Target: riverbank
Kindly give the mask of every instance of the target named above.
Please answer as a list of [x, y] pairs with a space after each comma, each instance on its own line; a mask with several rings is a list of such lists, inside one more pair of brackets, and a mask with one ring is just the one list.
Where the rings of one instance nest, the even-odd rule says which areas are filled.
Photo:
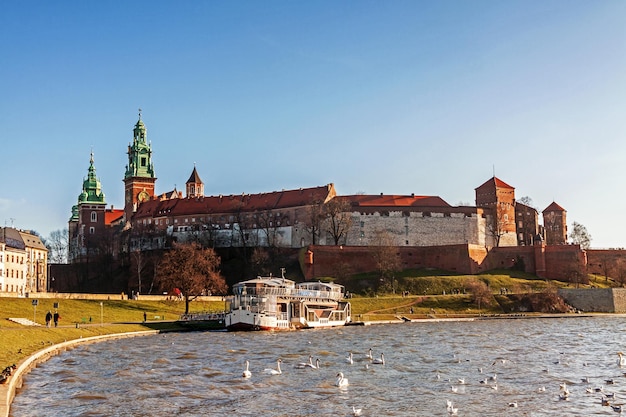
[[[73, 348], [79, 345], [95, 343], [106, 340], [146, 336], [167, 332], [191, 331], [191, 329], [182, 327], [175, 321], [161, 323], [162, 328], [157, 330], [148, 330], [113, 333], [70, 340], [44, 348], [34, 353], [18, 363], [17, 367], [8, 381], [0, 386], [0, 417], [9, 417], [11, 404], [18, 390], [23, 386], [23, 377], [39, 364], [46, 361], [50, 358]], [[355, 326], [366, 326], [390, 324], [419, 323], [456, 322], [486, 320], [542, 319], [606, 317], [618, 317], [625, 318], [626, 314], [589, 313], [585, 314], [565, 313], [567, 314], [503, 314], [466, 316], [462, 317], [438, 317], [433, 315], [424, 317], [412, 317], [399, 316], [391, 320], [356, 321], [349, 324]], [[136, 323], [136, 325], [143, 325], [143, 323]]]

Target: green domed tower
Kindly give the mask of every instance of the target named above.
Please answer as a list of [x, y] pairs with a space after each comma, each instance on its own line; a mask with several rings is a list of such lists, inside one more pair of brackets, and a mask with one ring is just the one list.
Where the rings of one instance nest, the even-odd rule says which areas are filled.
[[153, 198], [156, 179], [153, 164], [151, 158], [152, 154], [151, 145], [147, 141], [147, 130], [141, 118], [141, 108], [139, 111], [139, 118], [133, 130], [133, 142], [128, 147], [128, 164], [127, 164], [124, 178], [125, 188], [125, 201], [124, 210], [125, 222], [129, 222], [140, 203]]
[[77, 199], [77, 204], [72, 207], [72, 215], [68, 222], [69, 240], [69, 260], [74, 261], [78, 259], [87, 252], [92, 244], [103, 231], [105, 227], [105, 219], [106, 203], [100, 180], [96, 177], [96, 171], [94, 162], [93, 150], [90, 155], [90, 164], [87, 177], [83, 181], [82, 190]]

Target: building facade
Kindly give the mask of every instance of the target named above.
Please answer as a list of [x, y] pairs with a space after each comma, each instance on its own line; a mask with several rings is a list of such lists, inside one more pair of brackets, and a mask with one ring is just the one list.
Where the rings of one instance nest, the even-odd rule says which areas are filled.
[[[515, 202], [515, 188], [494, 176], [475, 189], [477, 206], [452, 206], [438, 196], [398, 195], [337, 195], [334, 184], [313, 187], [253, 194], [207, 196], [198, 169], [194, 166], [183, 193], [176, 190], [156, 194], [156, 179], [151, 146], [147, 140], [147, 130], [140, 113], [133, 130], [133, 141], [128, 147], [128, 164], [124, 173], [125, 201], [124, 210], [107, 210], [100, 183], [96, 176], [92, 153], [87, 179], [83, 182], [83, 191], [73, 209], [69, 227], [72, 247], [78, 256], [85, 256], [94, 244], [88, 244], [89, 237], [96, 238], [114, 224], [131, 231], [128, 250], [163, 248], [170, 241], [196, 240], [213, 247], [266, 247], [301, 248], [311, 245], [384, 246], [421, 246], [472, 245], [485, 247], [532, 246], [537, 238], [542, 239], [537, 210]], [[550, 239], [557, 240], [555, 230]]]
[[20, 296], [24, 296], [31, 293], [47, 291], [48, 281], [47, 271], [48, 251], [39, 237], [29, 232], [8, 227], [3, 227], [0, 231], [0, 292]]

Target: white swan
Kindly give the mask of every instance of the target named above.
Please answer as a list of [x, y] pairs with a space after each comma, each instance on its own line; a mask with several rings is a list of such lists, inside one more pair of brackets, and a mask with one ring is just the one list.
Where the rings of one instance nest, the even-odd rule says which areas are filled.
[[335, 385], [339, 387], [344, 387], [348, 386], [349, 383], [347, 378], [345, 378], [342, 372], [340, 372], [337, 374], [337, 378], [335, 384]]
[[320, 359], [318, 358], [316, 358], [315, 365], [311, 365], [309, 366], [313, 369], [320, 369]]
[[455, 408], [450, 400], [447, 400], [447, 410], [449, 415], [457, 415], [458, 413], [458, 408]]
[[263, 371], [267, 374], [273, 375], [277, 375], [282, 374], [281, 368], [280, 365], [282, 362], [281, 358], [280, 360], [279, 358], [277, 361], [277, 369], [267, 368]]
[[617, 361], [617, 363], [619, 367], [623, 367], [626, 366], [626, 357], [625, 359], [622, 352], [619, 352], [617, 353], [619, 357]]
[[295, 364], [295, 368], [302, 369], [310, 367], [314, 367], [312, 360], [312, 356], [310, 354], [309, 357], [309, 361], [307, 362], [301, 362], [296, 365]]
[[362, 409], [358, 408], [358, 409], [353, 406], [352, 405], [352, 410], [353, 416], [361, 416]]
[[383, 365], [385, 364], [384, 355], [382, 352], [381, 355], [380, 359], [377, 358], [372, 360], [372, 364], [379, 364]]
[[249, 370], [249, 362], [247, 359], [245, 362], [245, 369], [242, 374], [242, 377], [245, 378], [249, 378], [251, 377], [251, 373]]
[[373, 351], [371, 347], [368, 351], [368, 353], [366, 355], [366, 359], [372, 360], [373, 358]]
[[347, 362], [352, 365], [353, 363], [353, 356], [352, 352], [349, 352], [349, 354], [347, 358], [346, 359]]

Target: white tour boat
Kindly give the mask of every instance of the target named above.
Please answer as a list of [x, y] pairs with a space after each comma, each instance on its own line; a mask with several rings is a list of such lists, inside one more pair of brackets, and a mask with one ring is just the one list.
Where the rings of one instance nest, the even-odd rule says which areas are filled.
[[296, 329], [342, 326], [351, 321], [351, 307], [349, 302], [343, 301], [344, 295], [344, 287], [337, 284], [317, 282], [306, 282], [297, 284], [292, 280], [270, 276], [253, 279], [235, 284], [233, 288], [234, 297], [231, 302], [229, 311], [225, 317], [225, 325], [228, 330], [291, 330]]

